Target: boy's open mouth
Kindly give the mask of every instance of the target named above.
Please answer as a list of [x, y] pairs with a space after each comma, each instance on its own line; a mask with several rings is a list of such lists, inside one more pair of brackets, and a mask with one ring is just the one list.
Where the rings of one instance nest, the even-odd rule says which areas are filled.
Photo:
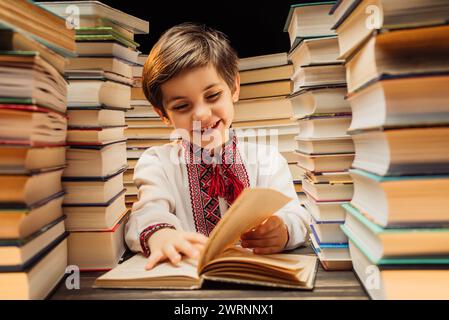
[[220, 120], [216, 121], [216, 122], [209, 125], [205, 127], [201, 128], [201, 134], [203, 134], [208, 131], [211, 130], [216, 129], [218, 126], [221, 120]]

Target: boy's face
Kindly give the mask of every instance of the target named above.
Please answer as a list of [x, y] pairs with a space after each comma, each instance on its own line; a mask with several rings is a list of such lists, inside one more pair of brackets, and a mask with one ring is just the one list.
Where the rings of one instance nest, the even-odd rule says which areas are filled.
[[[234, 103], [238, 101], [240, 85], [239, 77], [236, 78], [235, 91], [231, 93], [231, 90], [224, 80], [218, 74], [216, 69], [212, 64], [183, 72], [161, 85], [163, 99], [163, 103], [168, 119], [175, 128], [184, 130], [188, 133], [190, 141], [201, 146], [203, 148], [211, 149], [219, 146], [226, 142], [229, 138], [228, 131], [232, 123], [234, 115]], [[156, 110], [162, 118], [162, 113], [156, 109]]]

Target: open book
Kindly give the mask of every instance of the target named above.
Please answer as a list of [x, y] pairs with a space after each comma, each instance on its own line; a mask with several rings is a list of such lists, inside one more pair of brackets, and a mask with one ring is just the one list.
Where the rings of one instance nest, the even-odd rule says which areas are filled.
[[219, 281], [302, 289], [313, 289], [317, 262], [316, 256], [288, 254], [254, 255], [251, 250], [242, 248], [236, 244], [243, 233], [257, 226], [290, 201], [290, 198], [275, 190], [258, 188], [254, 189], [245, 189], [226, 213], [214, 229], [207, 242], [204, 250], [198, 261], [190, 259], [183, 259], [177, 268], [168, 262], [161, 263], [149, 271], [144, 269], [148, 259], [139, 253], [97, 279], [95, 283], [95, 287], [110, 288], [144, 288], [193, 289], [200, 288], [204, 279]]

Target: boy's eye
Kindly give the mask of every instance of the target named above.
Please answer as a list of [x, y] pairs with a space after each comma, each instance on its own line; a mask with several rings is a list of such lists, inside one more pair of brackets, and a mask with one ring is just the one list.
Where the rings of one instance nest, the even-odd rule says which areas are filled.
[[221, 91], [220, 91], [218, 92], [217, 92], [208, 96], [207, 95], [207, 99], [212, 100], [219, 97], [221, 95]]
[[184, 105], [179, 105], [172, 108], [175, 110], [181, 110], [187, 107], [187, 104], [182, 104]]

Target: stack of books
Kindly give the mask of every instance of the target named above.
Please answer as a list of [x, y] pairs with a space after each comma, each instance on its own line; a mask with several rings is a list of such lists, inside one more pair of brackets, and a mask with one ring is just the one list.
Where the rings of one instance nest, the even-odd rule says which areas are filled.
[[349, 103], [345, 100], [346, 88], [344, 61], [339, 58], [338, 40], [332, 28], [332, 18], [328, 14], [334, 2], [292, 5], [284, 29], [289, 35], [292, 47], [288, 55], [294, 66], [294, 73], [292, 77], [294, 84], [290, 99], [293, 111], [293, 117], [299, 128], [299, 133], [296, 137], [296, 160], [302, 174], [302, 187], [306, 196], [304, 205], [310, 214], [311, 239], [313, 247], [319, 258], [324, 269], [329, 270], [347, 270], [352, 268], [350, 258], [347, 238], [340, 228], [345, 219], [345, 213], [340, 204], [349, 202], [353, 194], [353, 186], [348, 170], [354, 158], [354, 146], [351, 138], [347, 133], [351, 120], [351, 111]]
[[301, 192], [300, 176], [295, 163], [294, 151], [295, 147], [294, 138], [299, 130], [292, 118], [291, 104], [287, 96], [291, 93], [292, 83], [290, 79], [293, 73], [293, 66], [288, 59], [287, 53], [280, 53], [239, 59], [239, 67], [241, 83], [239, 100], [235, 107], [235, 116], [233, 126], [238, 136], [249, 142], [256, 142], [260, 144], [266, 144], [277, 147], [279, 151], [289, 164], [290, 169], [297, 192]]
[[170, 142], [170, 134], [173, 129], [171, 126], [167, 126], [160, 118], [144, 95], [142, 88], [142, 79], [143, 67], [148, 57], [148, 54], [140, 54], [138, 58], [138, 63], [133, 68], [133, 86], [131, 93], [131, 109], [127, 110], [125, 117], [127, 128], [126, 133], [127, 139], [127, 154], [128, 168], [125, 174], [125, 186], [127, 190], [125, 196], [127, 208], [131, 208], [134, 202], [137, 201], [137, 188], [133, 182], [134, 168], [138, 160], [144, 151], [150, 147], [164, 144]]
[[125, 250], [124, 231], [128, 211], [125, 205], [125, 193], [123, 175], [127, 168], [126, 158], [125, 113], [130, 107], [131, 87], [133, 83], [132, 66], [138, 63], [138, 45], [134, 40], [134, 33], [148, 33], [148, 23], [96, 1], [41, 2], [45, 8], [64, 17], [69, 14], [68, 6], [76, 6], [79, 10], [79, 25], [73, 25], [76, 29], [76, 50], [79, 56], [69, 60], [66, 76], [69, 80], [68, 97], [68, 105], [69, 127], [67, 140], [70, 147], [67, 152], [67, 166], [63, 174], [63, 186], [67, 193], [63, 205], [64, 212], [67, 217], [66, 227], [70, 234], [68, 239], [69, 249], [69, 264], [78, 266], [82, 270], [107, 270], [116, 266]]
[[73, 56], [75, 47], [75, 32], [66, 28], [64, 19], [46, 11], [28, 0], [0, 1], [0, 299], [45, 299], [64, 276], [67, 263], [67, 234], [65, 230], [62, 206], [64, 194], [61, 178], [66, 162], [66, 146], [67, 124], [66, 108], [67, 96], [67, 83], [63, 76], [67, 56]]
[[449, 15], [449, 3], [441, 1], [411, 2], [400, 2], [392, 6], [386, 1], [374, 1], [381, 5], [378, 13], [381, 18], [368, 33], [364, 23], [366, 9], [373, 1], [341, 1], [340, 7], [348, 2], [355, 2], [351, 7], [335, 8], [334, 15], [338, 13], [335, 27], [339, 36], [340, 56], [348, 58], [346, 66], [348, 85], [348, 100], [351, 106], [353, 117], [349, 131], [354, 141], [356, 154], [350, 173], [354, 182], [354, 195], [351, 203], [342, 205], [348, 214], [343, 229], [349, 240], [349, 247], [355, 271], [370, 296], [375, 299], [449, 299], [449, 92], [449, 26], [443, 24]]

